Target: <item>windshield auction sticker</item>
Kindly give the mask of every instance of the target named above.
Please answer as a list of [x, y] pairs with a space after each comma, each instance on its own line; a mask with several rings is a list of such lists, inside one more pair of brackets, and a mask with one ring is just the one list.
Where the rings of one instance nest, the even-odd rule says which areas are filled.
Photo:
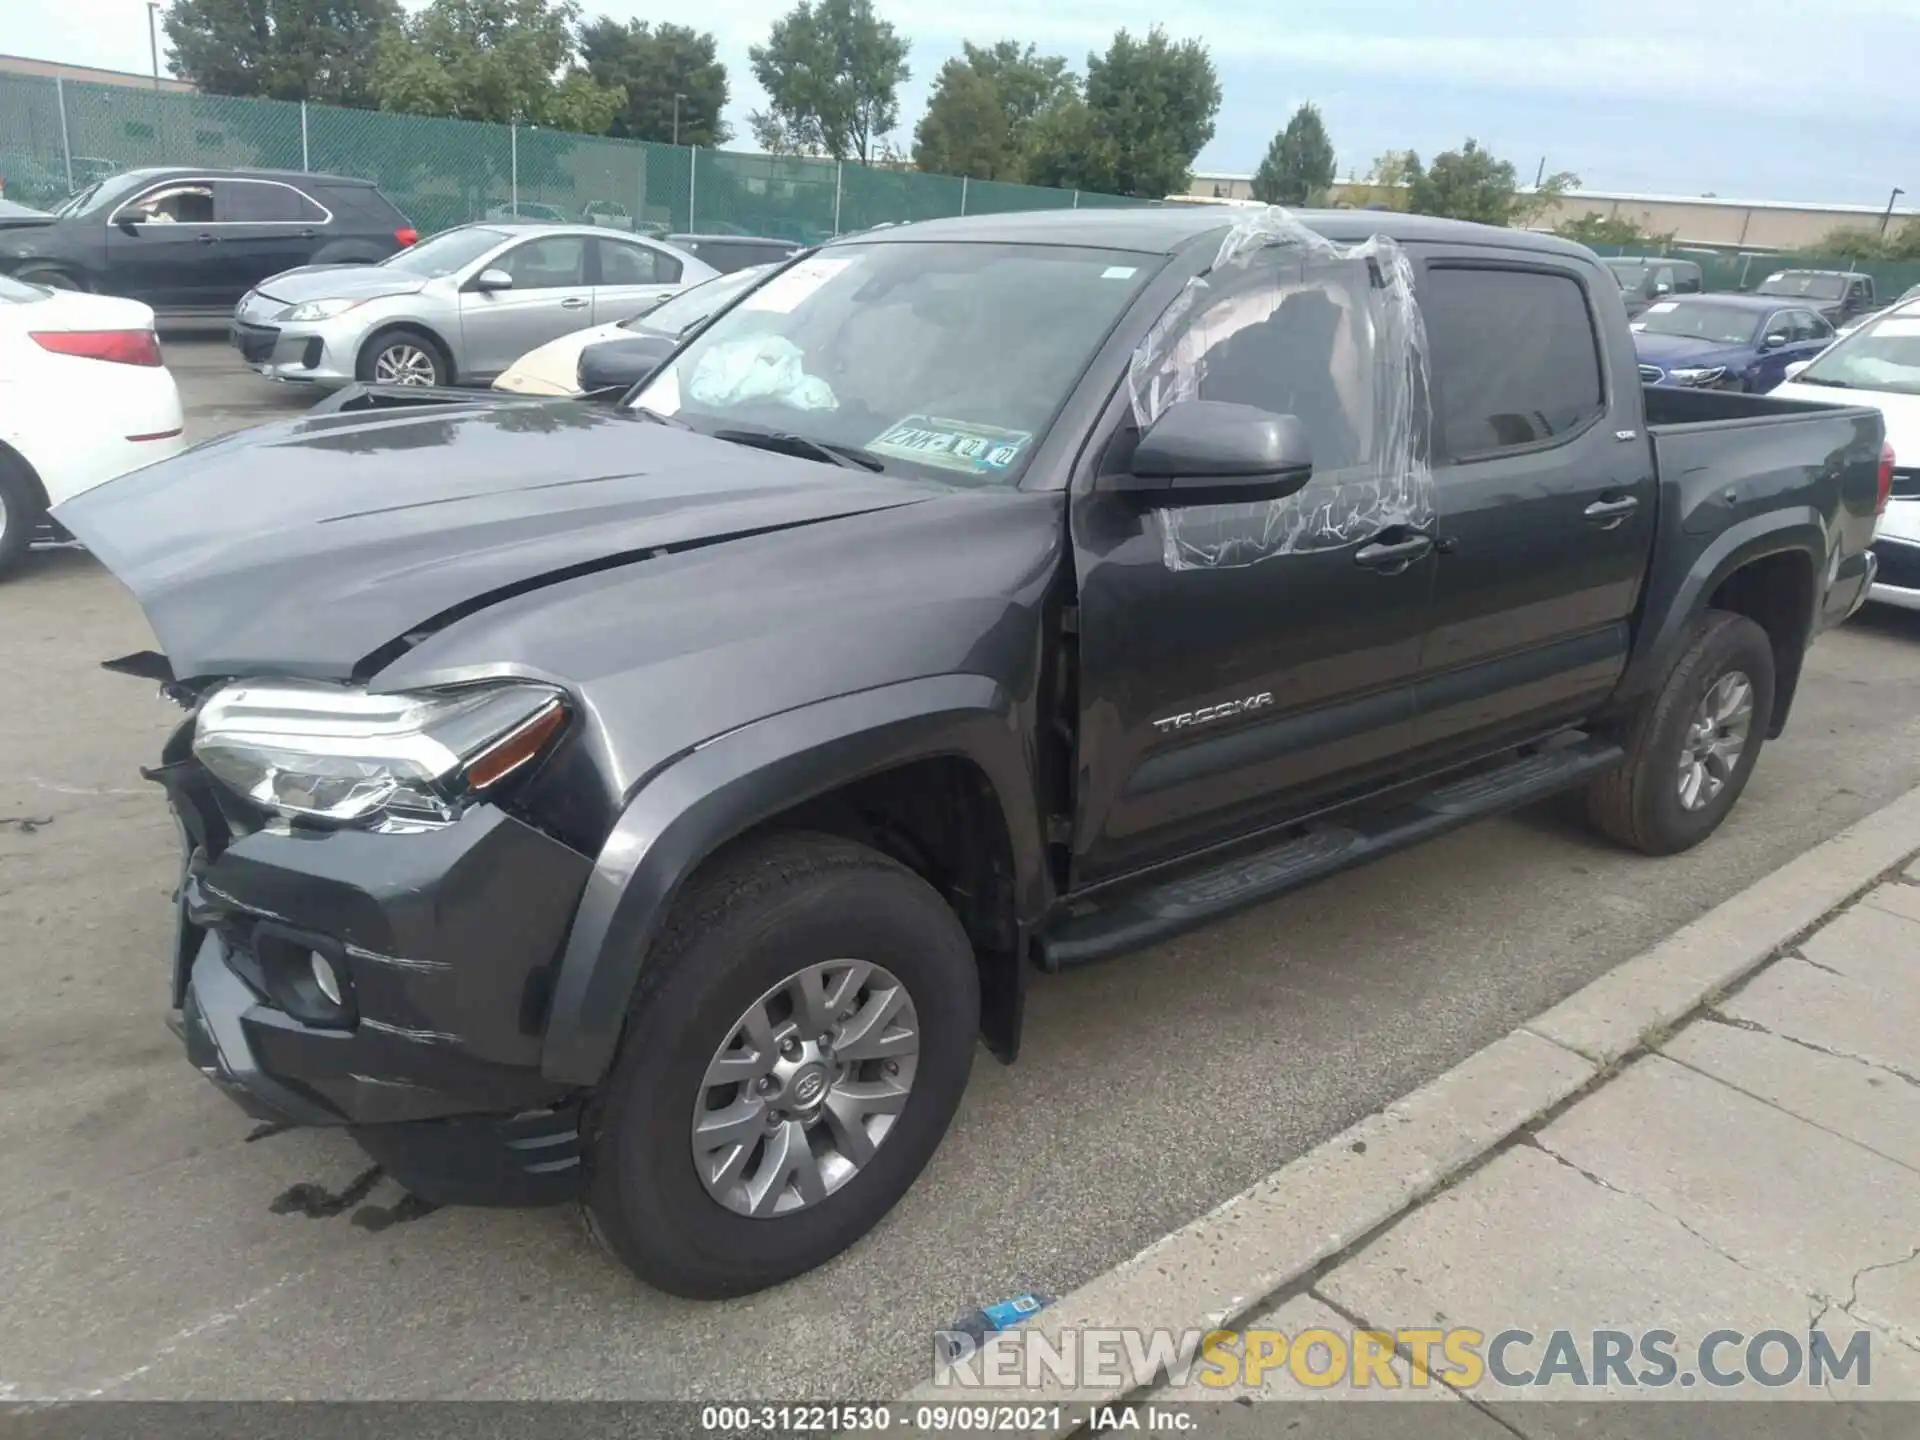
[[974, 475], [990, 475], [1008, 470], [1032, 440], [1031, 433], [925, 415], [911, 415], [891, 426], [863, 448], [879, 454], [960, 471]]

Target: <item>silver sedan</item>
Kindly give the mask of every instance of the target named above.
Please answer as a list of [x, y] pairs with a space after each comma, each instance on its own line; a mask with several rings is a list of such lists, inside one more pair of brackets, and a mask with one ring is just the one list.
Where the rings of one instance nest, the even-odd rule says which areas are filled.
[[718, 273], [694, 256], [648, 238], [592, 226], [492, 223], [455, 227], [373, 265], [307, 266], [271, 276], [242, 298], [234, 313], [229, 337], [251, 369], [270, 378], [336, 386], [356, 380], [415, 385], [485, 384], [526, 352], [576, 330], [632, 317], [658, 299]]

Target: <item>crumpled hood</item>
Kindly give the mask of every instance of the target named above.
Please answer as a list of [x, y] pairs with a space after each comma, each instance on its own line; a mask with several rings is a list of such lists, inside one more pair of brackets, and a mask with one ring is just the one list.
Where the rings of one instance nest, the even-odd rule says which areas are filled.
[[487, 405], [327, 415], [287, 422], [218, 439], [75, 496], [53, 512], [139, 600], [178, 680], [233, 673], [344, 677], [392, 642], [540, 584], [669, 550], [914, 503], [945, 492], [938, 486], [762, 451], [575, 402]]
[[423, 278], [403, 271], [376, 265], [346, 264], [303, 266], [270, 276], [255, 287], [255, 293], [269, 299], [289, 304], [312, 300], [340, 298], [361, 300], [385, 296], [417, 293], [427, 283]]

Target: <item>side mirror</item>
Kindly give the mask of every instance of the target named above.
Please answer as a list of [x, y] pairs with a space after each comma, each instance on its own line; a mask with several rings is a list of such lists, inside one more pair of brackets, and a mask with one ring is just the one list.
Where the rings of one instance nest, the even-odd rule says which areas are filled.
[[1313, 463], [1307, 432], [1298, 418], [1230, 402], [1188, 400], [1174, 403], [1140, 438], [1127, 473], [1102, 476], [1097, 488], [1125, 495], [1148, 507], [1173, 507], [1273, 500], [1295, 494], [1311, 479]]
[[116, 220], [117, 227], [127, 234], [136, 234], [138, 224], [152, 221], [152, 212], [147, 210], [125, 210], [120, 213]]
[[510, 273], [497, 267], [491, 267], [479, 273], [472, 282], [472, 288], [478, 291], [488, 292], [512, 289], [515, 281]]
[[1654, 287], [1654, 294], [1663, 296], [1670, 294], [1673, 288], [1671, 284], [1666, 282], [1657, 282]]
[[1786, 345], [1790, 339], [1787, 334], [1780, 332], [1774, 332], [1765, 336], [1763, 342], [1763, 348], [1772, 349]]

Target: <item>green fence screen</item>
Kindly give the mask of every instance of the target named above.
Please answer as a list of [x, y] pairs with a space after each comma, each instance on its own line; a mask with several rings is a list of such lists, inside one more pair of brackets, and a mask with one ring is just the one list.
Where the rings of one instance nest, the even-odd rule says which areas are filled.
[[752, 233], [811, 243], [885, 223], [1000, 211], [1143, 203], [1116, 197], [807, 159], [701, 150], [541, 129], [0, 74], [0, 183], [7, 198], [46, 207], [103, 175], [152, 164], [287, 168], [372, 178], [424, 233], [484, 218], [581, 219], [651, 232]]

